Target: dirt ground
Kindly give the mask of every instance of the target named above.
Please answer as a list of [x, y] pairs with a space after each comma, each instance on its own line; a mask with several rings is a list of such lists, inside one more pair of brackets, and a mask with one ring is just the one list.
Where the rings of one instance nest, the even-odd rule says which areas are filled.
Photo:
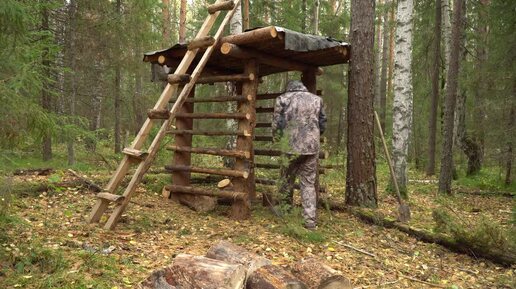
[[[0, 288], [131, 288], [145, 278], [154, 270], [169, 264], [174, 256], [180, 253], [203, 255], [217, 240], [229, 240], [270, 259], [275, 263], [284, 266], [306, 257], [317, 256], [324, 259], [328, 265], [340, 271], [351, 280], [356, 288], [515, 288], [516, 268], [505, 268], [488, 261], [454, 253], [438, 245], [424, 243], [396, 230], [365, 224], [348, 213], [319, 210], [320, 224], [317, 232], [311, 233], [301, 228], [299, 210], [281, 220], [266, 209], [255, 206], [251, 219], [238, 222], [229, 220], [226, 215], [229, 208], [221, 206], [214, 212], [202, 215], [182, 206], [162, 200], [161, 193], [140, 189], [115, 231], [105, 231], [97, 224], [87, 224], [85, 220], [95, 200], [93, 193], [71, 188], [62, 188], [55, 192], [44, 192], [33, 196], [16, 199], [11, 205], [12, 214], [18, 219], [16, 225], [10, 226], [0, 244], [0, 266]], [[450, 206], [468, 214], [466, 219], [473, 222], [478, 212], [486, 212], [508, 227], [512, 201], [506, 198], [488, 198], [479, 196], [457, 195]], [[431, 224], [432, 194], [424, 192], [411, 192], [413, 224], [422, 227]], [[35, 252], [36, 245], [51, 253], [62, 256], [62, 265], [51, 270], [35, 269], [33, 263], [19, 269], [19, 263]], [[394, 198], [383, 196], [380, 211], [391, 215], [396, 206]]]

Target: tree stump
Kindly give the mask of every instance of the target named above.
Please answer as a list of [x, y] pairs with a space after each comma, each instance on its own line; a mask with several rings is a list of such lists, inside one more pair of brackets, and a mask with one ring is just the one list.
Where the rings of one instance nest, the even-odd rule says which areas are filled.
[[308, 289], [353, 289], [351, 282], [337, 271], [328, 266], [319, 260], [311, 257], [310, 259], [302, 260], [296, 263], [292, 268], [292, 273], [303, 282], [308, 285]]
[[206, 257], [231, 263], [239, 264], [244, 265], [247, 271], [247, 276], [249, 276], [255, 271], [259, 268], [266, 265], [272, 265], [271, 261], [267, 259], [256, 254], [252, 253], [241, 247], [229, 242], [225, 241], [221, 241], [216, 244], [210, 248], [206, 255]]
[[245, 285], [245, 270], [244, 266], [237, 264], [230, 264], [226, 262], [211, 259], [201, 256], [194, 256], [186, 254], [179, 254], [173, 261], [172, 265], [161, 270], [155, 272], [139, 286], [142, 288], [163, 289], [174, 289], [178, 288], [185, 289], [196, 289], [200, 288], [207, 289], [243, 289]]
[[309, 289], [306, 285], [294, 276], [289, 272], [278, 266], [274, 265], [267, 265], [257, 269], [254, 273], [249, 276], [246, 283], [247, 289]]

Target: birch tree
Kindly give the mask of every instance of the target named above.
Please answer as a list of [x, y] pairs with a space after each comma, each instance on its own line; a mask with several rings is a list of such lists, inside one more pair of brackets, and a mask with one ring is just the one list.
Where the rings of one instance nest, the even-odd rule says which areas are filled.
[[411, 70], [412, 58], [412, 47], [413, 15], [414, 7], [413, 0], [398, 0], [397, 16], [396, 45], [394, 76], [394, 92], [393, 115], [393, 153], [392, 151], [394, 169], [400, 190], [406, 193], [407, 179], [407, 159], [410, 135], [412, 128], [413, 95], [412, 86], [412, 74]]

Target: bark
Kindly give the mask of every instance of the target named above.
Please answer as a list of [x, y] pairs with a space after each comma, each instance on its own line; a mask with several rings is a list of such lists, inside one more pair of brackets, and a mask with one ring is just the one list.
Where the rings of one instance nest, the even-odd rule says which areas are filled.
[[277, 265], [266, 265], [258, 269], [251, 275], [249, 277], [246, 283], [246, 288], [249, 289], [308, 289], [308, 287], [289, 272]]
[[243, 30], [246, 30], [250, 28], [250, 4], [249, 0], [244, 0], [242, 1], [243, 17]]
[[162, 10], [162, 19], [163, 23], [162, 32], [164, 45], [168, 45], [168, 43], [171, 39], [170, 38], [170, 30], [169, 26], [171, 22], [170, 7], [170, 0], [162, 0], [163, 9]]
[[[505, 184], [509, 186], [512, 182], [512, 177], [511, 173], [512, 169], [513, 151], [514, 128], [516, 117], [515, 107], [514, 103], [514, 99], [510, 100], [511, 104], [510, 112], [509, 117], [507, 128], [507, 146], [506, 165]], [[513, 87], [513, 93], [516, 93], [516, 82]]]
[[[302, 17], [302, 24], [301, 31], [302, 33], [306, 33], [307, 26], [306, 17]], [[302, 0], [301, 8], [302, 10], [302, 15], [306, 15], [307, 7], [307, 0]]]
[[[116, 61], [115, 68], [115, 81], [114, 104], [114, 115], [115, 119], [114, 132], [114, 153], [120, 153], [122, 145], [121, 138], [121, 67], [120, 53], [115, 54], [119, 57], [114, 61]], [[122, 16], [121, 5], [122, 5], [121, 0], [116, 0], [116, 11], [118, 20], [120, 25], [122, 24], [121, 20]], [[116, 49], [118, 53], [121, 50], [120, 39], [116, 39]]]
[[[382, 53], [381, 75], [380, 78], [380, 117], [382, 130], [385, 132], [386, 122], [386, 115], [387, 93], [387, 83], [388, 57], [388, 47], [389, 43], [388, 38], [389, 34], [388, 33], [389, 29], [388, 28], [388, 11], [386, 10], [383, 16], [383, 30]], [[389, 1], [387, 0], [384, 5], [386, 6], [389, 5]]]
[[374, 115], [373, 103], [374, 99], [373, 88], [374, 30], [374, 1], [367, 1], [351, 0], [351, 21], [350, 38], [353, 45], [353, 60], [350, 64], [348, 93], [347, 116], [348, 127], [347, 132], [347, 149], [348, 153], [346, 179], [346, 204], [356, 206], [377, 207], [377, 194], [375, 168], [375, 149], [373, 132], [374, 128]]
[[442, 193], [451, 194], [451, 184], [453, 173], [453, 143], [454, 121], [458, 85], [458, 81], [461, 37], [463, 29], [462, 17], [463, 9], [463, 0], [455, 1], [453, 19], [454, 24], [452, 28], [450, 58], [447, 79], [447, 84], [445, 104], [444, 127], [444, 132], [441, 161], [441, 170], [439, 180], [439, 192]]
[[391, 1], [390, 14], [390, 21], [389, 26], [390, 30], [389, 35], [389, 64], [388, 81], [387, 92], [388, 96], [389, 96], [393, 94], [393, 81], [394, 61], [394, 53], [395, 45], [394, 47], [395, 41], [395, 29], [396, 25], [394, 25], [395, 23], [395, 11], [397, 6], [392, 2]]
[[179, 0], [181, 1], [180, 8], [179, 28], [179, 41], [180, 43], [184, 43], [186, 40], [186, 22], [187, 4], [187, 0]]
[[[375, 66], [375, 82], [374, 86], [375, 92], [374, 94], [375, 98], [374, 103], [377, 110], [381, 105], [381, 96], [380, 87], [381, 81], [382, 59], [382, 39], [383, 41], [382, 32], [383, 32], [382, 27], [382, 18], [379, 14], [377, 18], [376, 29], [376, 35]], [[379, 0], [378, 3], [381, 5], [383, 2], [383, 0]]]
[[395, 60], [394, 83], [393, 125], [393, 149], [392, 153], [394, 170], [400, 191], [405, 193], [408, 181], [407, 170], [408, 170], [407, 159], [410, 136], [412, 132], [412, 123], [413, 101], [411, 64], [412, 64], [412, 54], [407, 52], [412, 51], [413, 12], [414, 10], [413, 0], [399, 0], [397, 14], [398, 24], [396, 34], [396, 47]]
[[314, 17], [313, 19], [314, 35], [318, 35], [319, 33], [319, 23], [320, 5], [320, 0], [315, 0], [314, 3]]
[[[41, 91], [41, 100], [42, 108], [48, 113], [50, 113], [52, 108], [50, 90], [49, 92], [50, 87], [49, 80], [51, 76], [50, 67], [51, 63], [50, 58], [50, 51], [48, 46], [43, 49], [42, 64], [42, 75], [44, 76], [43, 83]], [[48, 161], [52, 159], [52, 146], [51, 129], [48, 128], [43, 131], [42, 146], [42, 157], [44, 161]], [[49, 9], [47, 6], [47, 0], [42, 9], [42, 24], [41, 29], [45, 32], [51, 32], [49, 23], [50, 13]]]
[[444, 70], [448, 70], [450, 58], [451, 36], [451, 6], [450, 4], [451, 0], [441, 0], [442, 8], [442, 36], [444, 51], [443, 59], [444, 61]]
[[439, 88], [440, 84], [440, 72], [441, 50], [442, 13], [443, 9], [441, 4], [442, 0], [436, 0], [434, 35], [434, 55], [432, 71], [432, 94], [430, 110], [429, 129], [428, 148], [428, 159], [429, 159], [426, 170], [426, 174], [430, 176], [435, 174], [436, 143], [437, 133], [437, 116], [440, 94]]

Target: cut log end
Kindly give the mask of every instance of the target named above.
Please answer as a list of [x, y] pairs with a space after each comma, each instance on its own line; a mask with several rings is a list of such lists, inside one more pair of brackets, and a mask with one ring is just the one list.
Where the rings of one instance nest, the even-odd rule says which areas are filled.
[[232, 44], [230, 43], [223, 43], [220, 49], [221, 53], [225, 55], [229, 54], [232, 48]]
[[217, 186], [219, 189], [223, 189], [231, 185], [231, 180], [229, 179], [224, 179], [220, 181], [217, 185]]
[[166, 60], [166, 57], [162, 55], [161, 54], [158, 58], [158, 63], [162, 65], [165, 64]]
[[224, 1], [215, 3], [211, 5], [209, 5], [207, 9], [209, 14], [213, 14], [219, 11], [230, 10], [232, 10], [235, 6], [235, 5], [234, 1], [230, 0], [232, 1]]

